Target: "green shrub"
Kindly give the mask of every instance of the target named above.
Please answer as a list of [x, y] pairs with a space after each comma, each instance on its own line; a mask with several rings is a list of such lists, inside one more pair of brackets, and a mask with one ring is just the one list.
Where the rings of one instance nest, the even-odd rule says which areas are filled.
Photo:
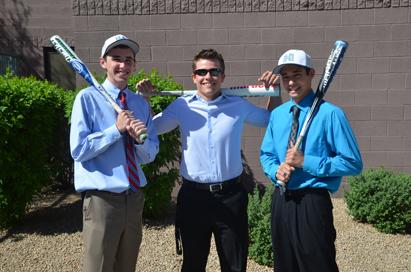
[[386, 233], [410, 233], [411, 225], [411, 175], [396, 173], [380, 168], [377, 169], [370, 169], [366, 170], [359, 176], [348, 177], [349, 191], [345, 192], [344, 196], [349, 212], [355, 220], [371, 224], [380, 231]]
[[271, 211], [272, 195], [275, 187], [271, 184], [266, 185], [263, 191], [262, 191], [256, 186], [253, 193], [249, 195], [248, 215], [249, 231], [250, 243], [248, 256], [258, 263], [263, 265], [272, 266], [273, 264], [273, 254], [270, 229], [271, 231], [271, 226], [270, 222], [271, 218]]
[[[147, 179], [147, 184], [144, 188], [145, 200], [144, 217], [149, 218], [153, 218], [162, 216], [170, 205], [171, 201], [171, 192], [179, 175], [178, 168], [174, 163], [179, 160], [180, 154], [179, 134], [177, 129], [173, 131], [159, 136], [160, 144], [160, 149], [155, 161], [142, 167]], [[150, 79], [158, 91], [167, 90], [173, 90], [182, 89], [181, 85], [175, 82], [171, 76], [164, 78], [160, 76], [155, 69], [150, 73], [146, 73], [143, 69], [129, 78], [129, 88], [135, 91], [135, 86], [138, 81], [145, 78]], [[155, 96], [150, 98], [150, 104], [154, 112], [157, 113], [165, 109], [175, 98], [168, 96]], [[76, 93], [74, 93], [70, 96], [66, 97], [66, 115], [68, 119], [71, 114], [72, 106]], [[99, 76], [98, 79], [104, 80], [102, 76]]]
[[19, 221], [24, 214], [27, 205], [32, 199], [33, 195], [46, 185], [64, 176], [68, 172], [63, 157], [67, 155], [67, 143], [65, 135], [67, 128], [67, 123], [64, 119], [64, 100], [65, 92], [59, 87], [43, 81], [39, 81], [32, 77], [26, 78], [21, 78], [9, 75], [0, 76], [0, 198], [0, 227], [5, 227], [13, 225]]

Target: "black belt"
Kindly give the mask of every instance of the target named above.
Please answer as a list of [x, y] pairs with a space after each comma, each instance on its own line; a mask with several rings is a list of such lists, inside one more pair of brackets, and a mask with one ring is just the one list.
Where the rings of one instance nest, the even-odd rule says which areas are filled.
[[238, 177], [228, 180], [216, 183], [201, 183], [193, 181], [188, 180], [183, 177], [183, 186], [195, 189], [208, 191], [212, 193], [219, 192], [240, 184], [240, 178]]
[[[299, 189], [294, 190], [286, 189], [284, 193], [285, 196], [290, 197], [300, 197], [305, 195], [306, 194], [312, 194], [329, 195], [329, 193], [327, 189], [323, 188], [314, 188], [309, 187], [305, 188]], [[276, 190], [278, 191], [281, 189], [278, 187], [276, 187]]]
[[119, 193], [107, 191], [101, 190], [86, 190], [85, 193], [89, 193], [94, 194], [92, 193], [97, 193], [115, 196], [120, 196], [129, 195], [135, 193], [133, 190], [129, 189], [128, 189], [124, 191]]

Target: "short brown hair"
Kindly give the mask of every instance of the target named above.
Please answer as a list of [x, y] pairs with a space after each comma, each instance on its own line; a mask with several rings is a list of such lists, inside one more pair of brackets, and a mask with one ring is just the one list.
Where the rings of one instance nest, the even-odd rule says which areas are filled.
[[220, 68], [224, 74], [225, 69], [225, 65], [224, 61], [223, 56], [214, 49], [210, 49], [212, 48], [208, 49], [202, 49], [199, 53], [195, 55], [193, 61], [192, 66], [193, 72], [196, 68], [196, 64], [199, 59], [216, 60], [219, 62], [220, 66]]

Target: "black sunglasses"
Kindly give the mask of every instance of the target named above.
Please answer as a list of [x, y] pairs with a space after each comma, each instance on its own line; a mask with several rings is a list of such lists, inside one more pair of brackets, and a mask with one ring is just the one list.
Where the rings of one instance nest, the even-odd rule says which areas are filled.
[[223, 72], [218, 68], [213, 68], [211, 69], [200, 69], [194, 70], [193, 74], [200, 76], [206, 76], [209, 72], [210, 74], [210, 75], [215, 77], [220, 75]]

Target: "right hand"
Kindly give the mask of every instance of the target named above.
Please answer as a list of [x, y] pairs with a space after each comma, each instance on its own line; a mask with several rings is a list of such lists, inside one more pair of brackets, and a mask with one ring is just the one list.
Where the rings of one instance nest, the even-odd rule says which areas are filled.
[[135, 118], [134, 117], [132, 112], [127, 110], [123, 110], [118, 114], [116, 122], [116, 126], [120, 133], [124, 133], [127, 129], [127, 128]]
[[282, 163], [277, 170], [276, 175], [276, 179], [283, 182], [283, 183], [287, 183], [289, 180], [291, 176], [291, 174], [295, 169], [294, 167], [286, 163]]
[[153, 85], [150, 80], [146, 79], [142, 79], [144, 80], [140, 80], [136, 85], [136, 88], [139, 93], [143, 96], [146, 97], [150, 96], [151, 93], [155, 92], [155, 89]]

